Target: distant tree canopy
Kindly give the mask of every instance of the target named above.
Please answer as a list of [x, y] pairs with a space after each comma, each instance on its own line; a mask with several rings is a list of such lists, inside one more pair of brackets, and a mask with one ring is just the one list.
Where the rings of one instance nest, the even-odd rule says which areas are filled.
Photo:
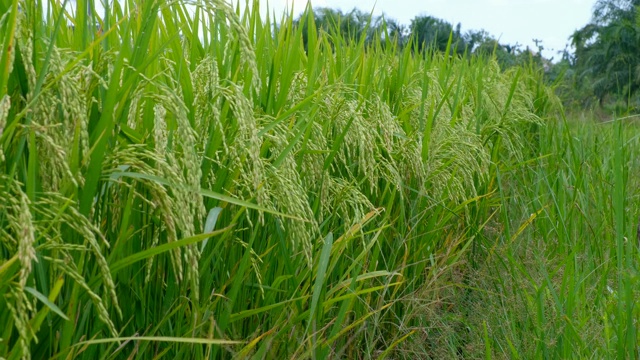
[[328, 8], [320, 8], [314, 10], [315, 20], [317, 27], [323, 29], [328, 32], [336, 31], [345, 39], [353, 41], [360, 41], [363, 37], [368, 38], [372, 37], [379, 23], [379, 19], [373, 19], [367, 14], [362, 11], [355, 9], [348, 13], [343, 13], [339, 10]]
[[456, 52], [464, 51], [466, 46], [465, 41], [461, 34], [461, 25], [459, 24], [454, 28], [452, 24], [444, 20], [429, 16], [417, 16], [411, 21], [410, 30], [410, 35], [418, 48], [431, 47], [440, 51], [445, 51], [451, 36], [453, 46]]
[[[401, 47], [410, 46], [417, 50], [446, 51], [451, 37], [451, 53], [460, 56], [476, 54], [485, 56], [494, 55], [502, 67], [509, 67], [530, 60], [531, 55], [536, 55], [527, 49], [523, 50], [519, 44], [514, 45], [502, 44], [487, 32], [483, 30], [473, 30], [462, 33], [462, 24], [454, 25], [444, 20], [428, 15], [420, 15], [415, 17], [408, 26], [403, 25], [392, 19], [381, 16], [373, 16], [369, 13], [356, 9], [346, 12], [336, 9], [320, 7], [313, 9], [313, 19], [317, 32], [323, 31], [331, 35], [341, 35], [334, 38], [341, 41], [362, 42], [366, 45], [378, 44], [385, 46], [392, 43]], [[301, 16], [298, 20], [305, 28], [305, 47], [308, 28], [307, 14]]]
[[635, 95], [640, 87], [640, 19], [638, 12], [640, 0], [598, 0], [594, 7], [592, 20], [584, 27], [575, 31], [571, 38], [571, 42], [575, 49], [574, 56], [568, 55], [564, 59], [572, 69], [574, 87], [582, 89], [585, 94], [592, 94], [598, 101], [601, 106], [607, 97], [613, 97], [626, 100], [628, 108], [630, 99]]

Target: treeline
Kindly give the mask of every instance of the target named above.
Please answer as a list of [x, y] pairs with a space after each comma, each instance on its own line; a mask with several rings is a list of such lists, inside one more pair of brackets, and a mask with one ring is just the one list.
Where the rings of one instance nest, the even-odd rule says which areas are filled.
[[[525, 63], [533, 60], [540, 65], [550, 61], [540, 56], [543, 49], [542, 42], [536, 40], [537, 48], [531, 49], [520, 44], [507, 44], [501, 43], [493, 36], [485, 30], [469, 30], [463, 31], [461, 23], [453, 24], [445, 20], [427, 15], [419, 15], [412, 19], [410, 24], [406, 25], [384, 15], [372, 17], [370, 13], [355, 8], [348, 12], [330, 8], [322, 7], [313, 9], [313, 20], [318, 31], [323, 31], [342, 41], [353, 42], [361, 42], [366, 46], [381, 44], [381, 46], [395, 46], [402, 48], [409, 46], [418, 51], [426, 49], [442, 52], [449, 50], [451, 54], [460, 56], [483, 55], [495, 55], [498, 62], [503, 68]], [[310, 25], [310, 21], [300, 21], [305, 28]]]
[[594, 6], [592, 20], [583, 27], [575, 31], [570, 40], [574, 52], [565, 51], [560, 62], [555, 67], [566, 74], [559, 92], [566, 103], [581, 108], [597, 108], [620, 114], [636, 112], [640, 107], [640, 99], [638, 92], [640, 88], [640, 18], [638, 12], [640, 0], [598, 0]]
[[[542, 55], [543, 45], [541, 40], [533, 39], [536, 44], [535, 49], [516, 44], [504, 44], [484, 30], [463, 30], [460, 23], [456, 24], [428, 15], [417, 15], [407, 26], [383, 15], [372, 17], [370, 13], [357, 9], [346, 12], [329, 8], [313, 8], [313, 23], [318, 31], [323, 31], [342, 41], [361, 42], [366, 46], [380, 46], [412, 47], [417, 50], [429, 49], [441, 52], [449, 51], [454, 56], [493, 56], [503, 69], [518, 65], [535, 66], [545, 73], [548, 84], [555, 86], [558, 94], [568, 108], [576, 110], [595, 109], [609, 113], [614, 111], [619, 114], [633, 112], [640, 108], [640, 98], [637, 93], [640, 88], [640, 17], [637, 10], [640, 5], [640, 0], [598, 0], [594, 6], [592, 20], [582, 28], [576, 30], [568, 40], [570, 46], [559, 52], [557, 58], [546, 59]], [[303, 26], [307, 27], [312, 22], [302, 21]]]

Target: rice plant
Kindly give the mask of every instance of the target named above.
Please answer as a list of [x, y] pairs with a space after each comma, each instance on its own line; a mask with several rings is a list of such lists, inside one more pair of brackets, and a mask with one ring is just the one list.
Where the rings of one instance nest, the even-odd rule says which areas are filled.
[[[0, 0], [0, 110], [0, 199], [0, 258], [0, 358], [404, 358], [478, 355], [464, 346], [481, 343], [487, 356], [582, 355], [594, 350], [612, 357], [635, 354], [637, 309], [633, 306], [637, 253], [623, 235], [630, 231], [627, 198], [631, 141], [619, 130], [616, 142], [594, 130], [579, 143], [565, 122], [559, 122], [560, 104], [533, 67], [501, 71], [494, 58], [458, 57], [443, 53], [344, 40], [337, 31], [316, 31], [311, 6], [296, 22], [291, 14], [277, 18], [259, 12], [258, 2], [242, 11], [223, 1], [113, 1], [97, 7], [93, 1], [77, 1], [74, 9], [59, 1]], [[501, 309], [483, 319], [460, 313], [460, 306], [481, 307], [489, 304]], [[549, 267], [562, 263], [566, 276], [577, 273], [578, 257], [585, 256], [591, 260], [579, 273], [584, 282], [549, 272]], [[617, 143], [613, 158], [586, 164], [580, 159], [609, 149]], [[590, 216], [600, 217], [613, 201], [614, 215], [590, 229]], [[582, 289], [567, 306], [558, 285]], [[609, 241], [586, 246], [575, 239], [597, 233]], [[602, 329], [607, 336], [594, 343], [580, 328]], [[498, 271], [470, 285], [466, 280], [488, 268]], [[608, 198], [609, 187], [593, 181], [613, 178], [615, 197]], [[580, 324], [561, 323], [574, 308]], [[514, 294], [504, 302], [489, 295], [508, 290]], [[587, 310], [590, 290], [598, 293], [595, 309]], [[587, 320], [588, 311], [597, 311], [603, 323]], [[495, 329], [503, 314], [514, 325]], [[595, 269], [606, 269], [607, 275], [591, 277]], [[520, 255], [539, 267], [522, 266]]]

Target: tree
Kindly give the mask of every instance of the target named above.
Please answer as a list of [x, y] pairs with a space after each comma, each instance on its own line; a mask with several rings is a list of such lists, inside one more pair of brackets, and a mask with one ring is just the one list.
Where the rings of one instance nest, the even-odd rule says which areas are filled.
[[[382, 17], [373, 17], [369, 14], [355, 8], [347, 13], [343, 13], [341, 10], [323, 7], [312, 9], [317, 31], [324, 31], [330, 34], [338, 35], [347, 42], [358, 42], [364, 38], [365, 42], [369, 43], [379, 36], [379, 30], [383, 22]], [[306, 44], [306, 34], [304, 38]], [[304, 26], [309, 25], [305, 22]]]
[[[330, 35], [338, 35], [339, 38], [347, 42], [359, 42], [364, 40], [364, 44], [368, 46], [374, 44], [378, 41], [381, 46], [387, 46], [390, 42], [397, 43], [400, 47], [404, 47], [408, 40], [408, 32], [407, 27], [399, 23], [393, 19], [387, 19], [384, 14], [380, 16], [371, 16], [371, 14], [364, 12], [355, 8], [348, 13], [344, 13], [340, 10], [329, 8], [319, 7], [311, 10], [313, 15], [316, 31], [317, 32], [323, 31]], [[308, 22], [303, 20], [309, 15], [306, 13], [296, 20], [297, 25], [302, 23], [304, 28], [303, 33], [303, 40], [306, 48], [308, 33]]]
[[588, 88], [598, 100], [601, 107], [607, 96], [613, 96], [619, 99], [623, 98], [628, 101], [640, 88], [640, 25], [638, 21], [638, 8], [640, 4], [640, 0], [599, 0], [594, 7], [593, 17], [590, 23], [572, 34], [571, 40], [575, 50], [576, 85]]
[[418, 49], [422, 50], [426, 47], [431, 47], [436, 50], [445, 52], [450, 36], [452, 36], [452, 44], [454, 49], [460, 53], [464, 52], [466, 46], [461, 35], [461, 25], [459, 24], [454, 28], [452, 24], [444, 20], [429, 16], [417, 16], [411, 21], [410, 30], [411, 37]]
[[375, 30], [382, 36], [383, 44], [387, 44], [388, 41], [395, 42], [401, 47], [405, 46], [408, 39], [408, 31], [407, 27], [399, 23], [393, 19], [386, 19], [383, 14], [379, 27]]

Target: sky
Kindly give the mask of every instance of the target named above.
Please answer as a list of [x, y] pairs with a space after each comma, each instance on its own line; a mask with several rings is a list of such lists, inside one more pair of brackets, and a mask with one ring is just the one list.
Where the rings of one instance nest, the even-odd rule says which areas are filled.
[[[461, 23], [463, 31], [484, 29], [505, 44], [519, 44], [535, 48], [533, 39], [540, 39], [545, 49], [542, 54], [547, 58], [554, 57], [559, 60], [558, 51], [562, 51], [569, 42], [569, 38], [575, 30], [584, 26], [589, 22], [595, 0], [376, 0], [311, 0], [313, 7], [329, 7], [349, 11], [355, 7], [368, 12], [373, 9], [376, 16], [383, 13], [407, 26], [416, 15], [428, 15], [443, 19], [455, 25]], [[293, 3], [295, 13], [303, 10], [308, 0], [268, 0], [269, 7], [279, 15]], [[260, 0], [262, 6], [265, 10], [267, 1]]]

